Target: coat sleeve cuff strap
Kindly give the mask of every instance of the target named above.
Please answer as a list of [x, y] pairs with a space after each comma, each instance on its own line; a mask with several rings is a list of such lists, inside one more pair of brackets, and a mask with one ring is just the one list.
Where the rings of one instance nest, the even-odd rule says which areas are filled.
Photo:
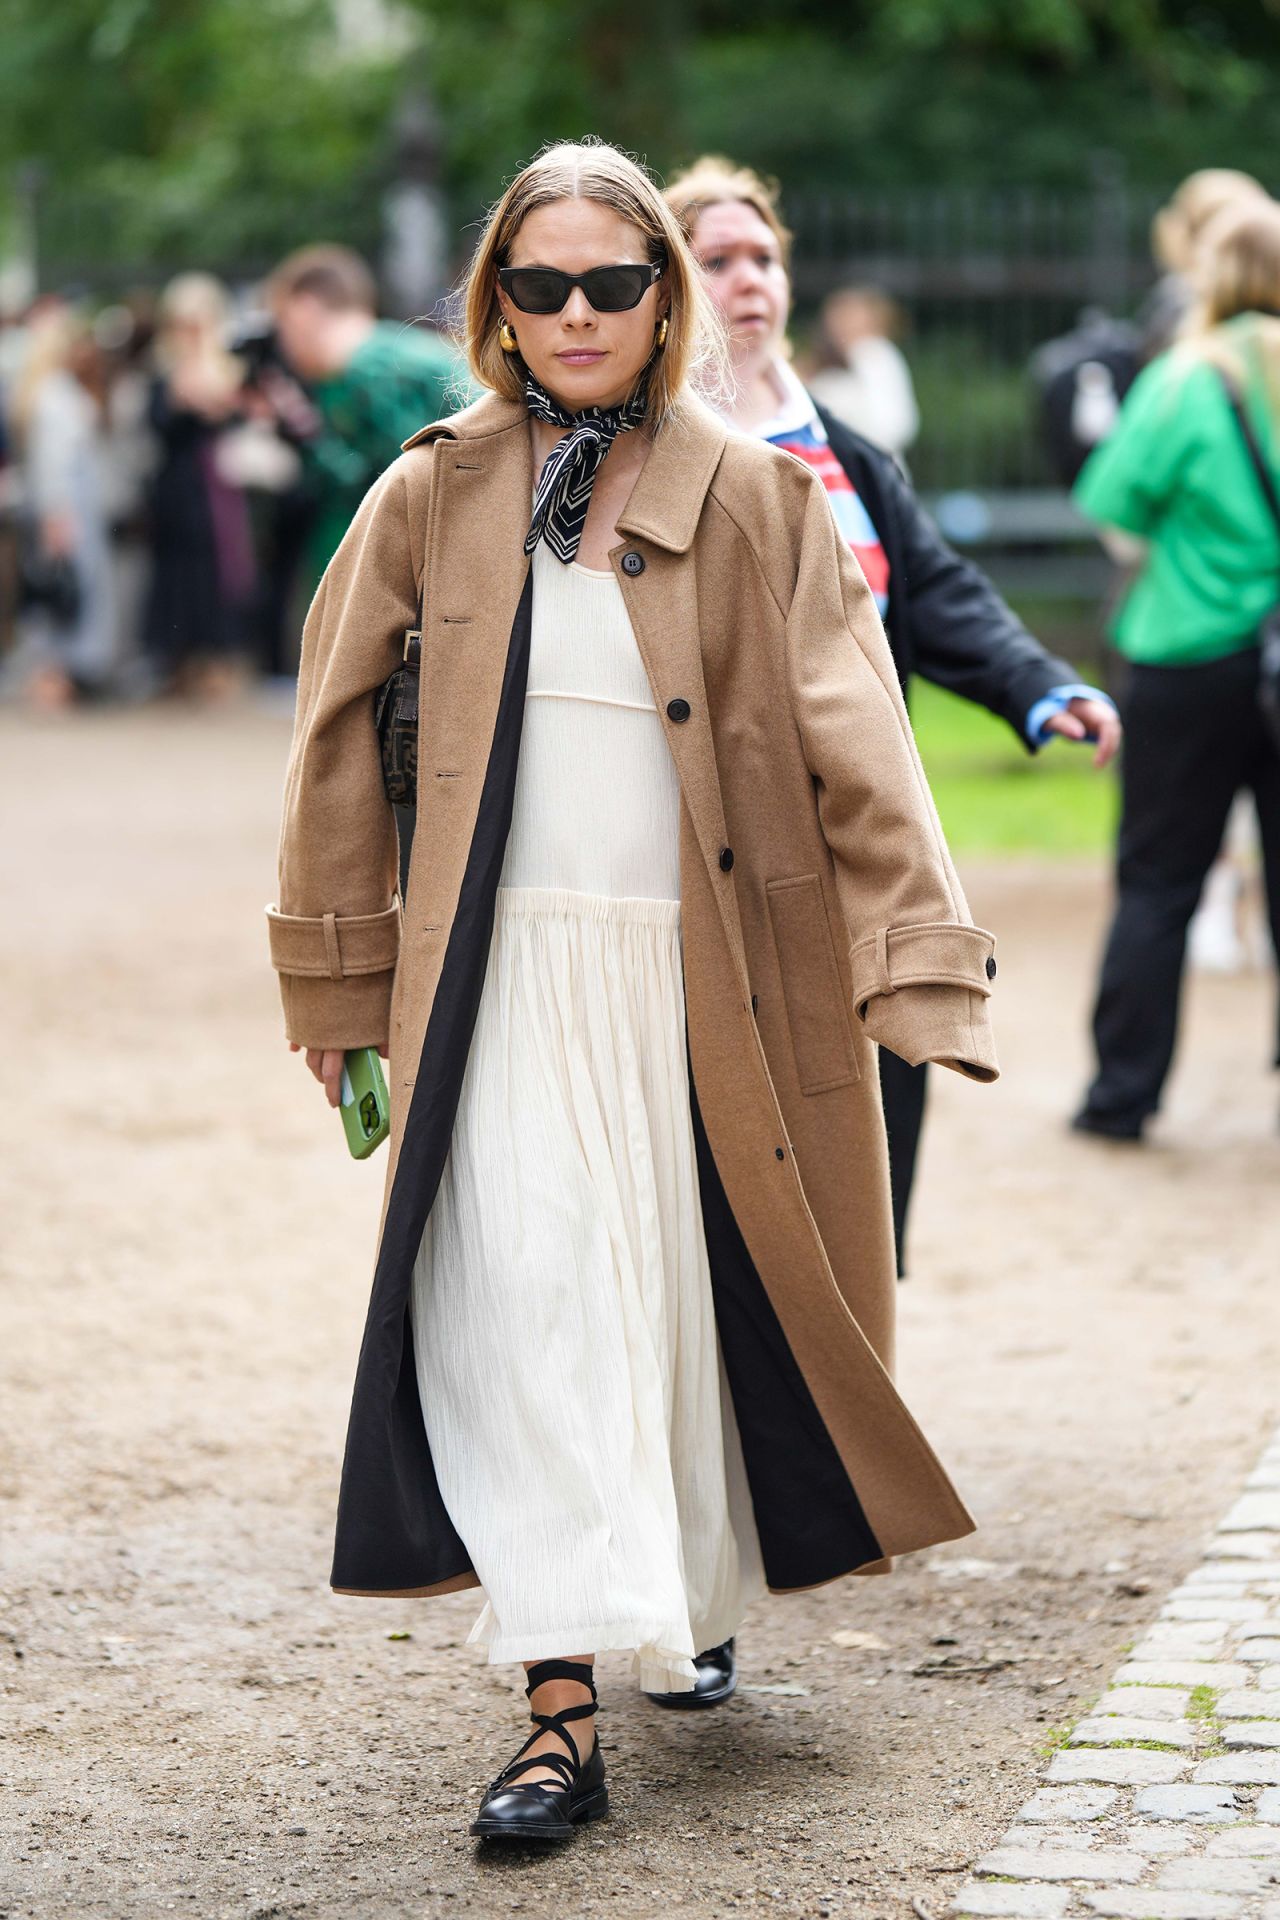
[[855, 944], [850, 957], [854, 1010], [865, 1020], [867, 1004], [874, 998], [914, 986], [959, 986], [988, 998], [996, 971], [993, 936], [981, 929], [949, 923], [929, 923], [893, 928], [883, 928]]
[[266, 908], [272, 964], [280, 974], [341, 980], [349, 977], [381, 973], [395, 968], [400, 945], [401, 907], [398, 898], [380, 913], [342, 916], [331, 911], [316, 917], [284, 915], [273, 905]]

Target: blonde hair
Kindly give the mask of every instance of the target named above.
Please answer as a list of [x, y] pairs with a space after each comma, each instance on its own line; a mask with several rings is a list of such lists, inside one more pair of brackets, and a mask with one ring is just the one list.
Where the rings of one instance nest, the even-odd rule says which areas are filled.
[[232, 300], [225, 286], [211, 274], [193, 271], [178, 275], [164, 287], [157, 305], [157, 339], [153, 358], [161, 373], [172, 374], [180, 356], [175, 350], [174, 327], [183, 326], [198, 330], [197, 339], [186, 341], [182, 358], [198, 359], [217, 371], [230, 388], [239, 384], [239, 369], [225, 342], [233, 316]]
[[183, 323], [198, 325], [207, 332], [219, 334], [229, 325], [232, 310], [230, 298], [222, 283], [208, 273], [188, 272], [177, 276], [165, 286], [158, 303], [158, 321], [161, 326]]
[[[1269, 198], [1236, 202], [1222, 209], [1203, 231], [1196, 263], [1198, 298], [1184, 329], [1181, 344], [1187, 355], [1217, 364], [1243, 386], [1249, 374], [1245, 354], [1259, 362], [1272, 411], [1280, 418], [1280, 205]], [[1228, 325], [1244, 316], [1254, 316], [1255, 323], [1244, 328]]]
[[9, 407], [9, 418], [20, 446], [24, 446], [29, 433], [39, 390], [51, 375], [70, 370], [78, 350], [91, 338], [85, 317], [73, 308], [59, 306], [40, 314], [30, 323], [21, 364], [14, 382]]
[[461, 289], [463, 344], [474, 379], [507, 399], [525, 399], [524, 362], [501, 348], [498, 336], [503, 317], [497, 298], [497, 268], [508, 263], [511, 248], [525, 220], [535, 209], [576, 198], [609, 208], [641, 232], [649, 260], [663, 262], [669, 301], [667, 343], [649, 359], [645, 424], [651, 431], [662, 423], [687, 385], [712, 398], [726, 385], [724, 330], [679, 226], [647, 171], [628, 155], [600, 140], [553, 144], [542, 150], [509, 184], [490, 212]]
[[779, 246], [782, 261], [789, 274], [793, 236], [781, 218], [779, 184], [718, 155], [702, 155], [669, 183], [664, 197], [679, 221], [690, 245], [701, 213], [713, 206], [734, 203], [750, 206], [773, 232]]
[[1205, 168], [1191, 174], [1182, 182], [1166, 205], [1154, 217], [1151, 236], [1152, 251], [1158, 263], [1171, 273], [1190, 274], [1194, 268], [1199, 241], [1204, 230], [1223, 210], [1242, 201], [1253, 203], [1268, 201], [1270, 196], [1255, 178], [1241, 171], [1227, 168]]
[[1228, 206], [1204, 231], [1197, 260], [1199, 298], [1196, 319], [1200, 329], [1207, 330], [1243, 312], [1269, 311], [1280, 316], [1280, 205], [1269, 199]]

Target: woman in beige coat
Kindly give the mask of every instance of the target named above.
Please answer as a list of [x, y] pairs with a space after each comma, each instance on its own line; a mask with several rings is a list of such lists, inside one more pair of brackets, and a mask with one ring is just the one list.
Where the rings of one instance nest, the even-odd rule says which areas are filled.
[[[817, 1584], [968, 1531], [971, 1521], [891, 1383], [894, 1261], [874, 1044], [989, 1081], [997, 1071], [987, 1023], [993, 941], [972, 925], [922, 776], [875, 607], [816, 479], [791, 457], [728, 432], [689, 390], [715, 349], [715, 324], [682, 235], [647, 174], [609, 147], [552, 147], [518, 175], [493, 211], [468, 276], [466, 348], [486, 398], [419, 434], [367, 498], [323, 581], [307, 622], [271, 938], [290, 1038], [335, 1100], [344, 1048], [389, 1046], [393, 1121], [383, 1225], [343, 1467], [333, 1582], [341, 1592], [421, 1595], [480, 1585], [486, 1602], [472, 1638], [527, 1669], [535, 1733], [487, 1791], [473, 1833], [558, 1839], [608, 1807], [603, 1761], [592, 1732], [594, 1653], [629, 1649], [647, 1690], [713, 1701], [733, 1689], [728, 1645], [752, 1596]], [[420, 620], [422, 641], [417, 823], [403, 907], [396, 897], [397, 834], [382, 784], [373, 700]]]

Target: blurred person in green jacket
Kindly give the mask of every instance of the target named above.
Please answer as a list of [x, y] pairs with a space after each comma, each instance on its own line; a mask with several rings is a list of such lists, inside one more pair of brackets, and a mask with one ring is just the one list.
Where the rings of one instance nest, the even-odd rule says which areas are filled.
[[1187, 930], [1238, 791], [1251, 790], [1257, 806], [1271, 934], [1280, 954], [1280, 748], [1260, 708], [1260, 626], [1280, 602], [1280, 532], [1245, 434], [1248, 430], [1274, 490], [1280, 490], [1280, 204], [1255, 199], [1227, 207], [1205, 232], [1197, 267], [1199, 304], [1178, 344], [1152, 362], [1132, 385], [1112, 435], [1088, 458], [1074, 498], [1117, 554], [1137, 562], [1137, 572], [1116, 616], [1112, 639], [1127, 663], [1127, 685], [1120, 702], [1125, 729], [1122, 812], [1117, 855], [1117, 896], [1093, 1018], [1098, 1070], [1074, 1123], [1077, 1131], [1135, 1141], [1156, 1109], [1174, 1053]]
[[265, 372], [258, 384], [284, 431], [299, 445], [318, 505], [305, 554], [312, 585], [318, 580], [371, 484], [399, 454], [402, 441], [471, 398], [469, 379], [455, 350], [437, 332], [419, 325], [378, 320], [376, 281], [360, 255], [342, 246], [316, 244], [291, 254], [272, 273], [264, 290], [286, 366], [305, 384], [309, 408], [276, 370]]

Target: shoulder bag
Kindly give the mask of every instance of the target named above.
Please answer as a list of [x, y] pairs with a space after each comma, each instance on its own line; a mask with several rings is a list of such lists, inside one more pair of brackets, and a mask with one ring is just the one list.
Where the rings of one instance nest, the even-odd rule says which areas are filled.
[[[1280, 749], [1280, 600], [1262, 619], [1258, 631], [1260, 666], [1258, 700], [1266, 724], [1276, 746]], [[1280, 534], [1280, 499], [1240, 391], [1228, 374], [1221, 373], [1222, 383], [1261, 490]]]
[[384, 787], [389, 801], [400, 808], [416, 806], [421, 638], [424, 606], [420, 597], [418, 627], [405, 632], [402, 662], [376, 692], [374, 713], [375, 725], [379, 738]]
[[42, 610], [53, 626], [65, 630], [75, 625], [80, 618], [83, 606], [83, 590], [79, 570], [71, 555], [51, 554], [42, 544], [37, 525], [31, 516], [24, 514], [18, 520], [18, 600], [20, 612]]

